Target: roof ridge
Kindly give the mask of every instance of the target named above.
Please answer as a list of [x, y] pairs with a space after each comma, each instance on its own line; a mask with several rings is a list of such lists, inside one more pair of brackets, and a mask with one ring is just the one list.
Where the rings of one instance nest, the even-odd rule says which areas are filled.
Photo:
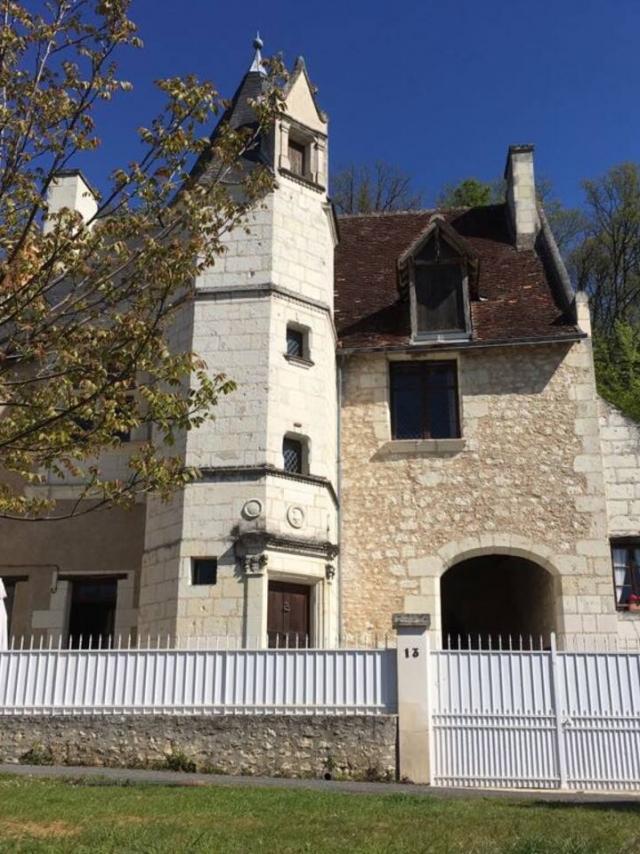
[[375, 211], [360, 213], [337, 213], [338, 219], [359, 218], [377, 218], [389, 216], [401, 216], [423, 214], [435, 215], [441, 213], [464, 212], [477, 209], [503, 206], [505, 202], [498, 202], [486, 205], [438, 207], [389, 211]]

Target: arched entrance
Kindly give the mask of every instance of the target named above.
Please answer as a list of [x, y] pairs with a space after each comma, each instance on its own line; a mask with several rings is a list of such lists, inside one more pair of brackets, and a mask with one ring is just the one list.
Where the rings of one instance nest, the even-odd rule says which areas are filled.
[[451, 566], [441, 577], [441, 597], [443, 646], [467, 648], [507, 647], [512, 643], [519, 646], [521, 636], [523, 648], [539, 648], [541, 637], [546, 647], [551, 632], [556, 630], [554, 578], [548, 571], [533, 561], [520, 557], [502, 554], [491, 554], [464, 560]]

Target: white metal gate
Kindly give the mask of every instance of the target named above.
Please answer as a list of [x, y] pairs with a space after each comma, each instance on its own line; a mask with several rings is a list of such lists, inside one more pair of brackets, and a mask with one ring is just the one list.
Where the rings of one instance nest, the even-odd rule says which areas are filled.
[[554, 638], [549, 650], [443, 650], [430, 653], [431, 693], [430, 751], [433, 764], [433, 785], [451, 786], [596, 789], [605, 790], [640, 789], [640, 653], [605, 651], [556, 652]]

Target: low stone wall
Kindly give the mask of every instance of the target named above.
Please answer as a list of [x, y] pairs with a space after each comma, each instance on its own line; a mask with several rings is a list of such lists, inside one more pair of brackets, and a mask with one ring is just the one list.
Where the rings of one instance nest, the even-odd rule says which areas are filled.
[[355, 716], [343, 717], [321, 716], [133, 716], [111, 715], [74, 717], [51, 716], [31, 717], [1, 717], [0, 722], [0, 761], [8, 763], [80, 765], [109, 767], [162, 768], [231, 774], [300, 777], [325, 777], [356, 779], [396, 779], [397, 718], [393, 716]]

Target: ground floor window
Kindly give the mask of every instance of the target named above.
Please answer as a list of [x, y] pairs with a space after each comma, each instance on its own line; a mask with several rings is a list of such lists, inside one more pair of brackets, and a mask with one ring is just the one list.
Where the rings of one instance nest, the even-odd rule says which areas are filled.
[[612, 541], [612, 558], [614, 590], [617, 610], [640, 611], [640, 538], [626, 538]]
[[109, 647], [113, 642], [117, 593], [117, 579], [106, 577], [98, 578], [84, 577], [70, 581], [71, 591], [68, 627], [68, 644], [70, 648]]

